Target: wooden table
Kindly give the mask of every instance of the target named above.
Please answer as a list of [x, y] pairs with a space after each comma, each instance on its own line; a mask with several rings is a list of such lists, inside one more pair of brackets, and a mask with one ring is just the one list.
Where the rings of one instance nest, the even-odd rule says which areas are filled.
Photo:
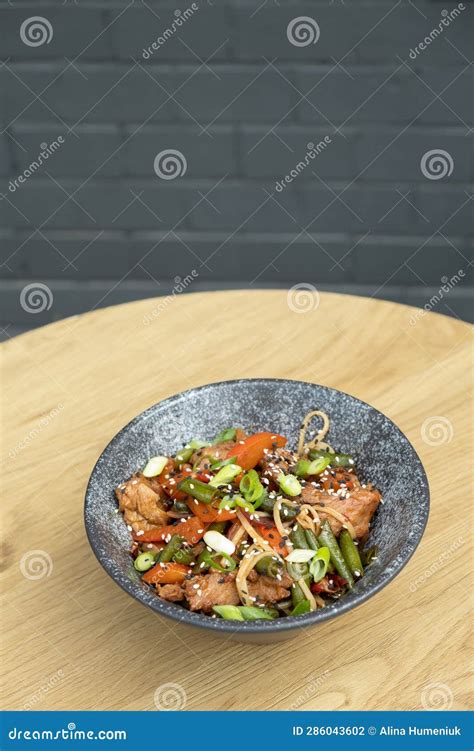
[[[468, 708], [468, 667], [469, 614], [472, 598], [468, 574], [469, 462], [471, 327], [453, 319], [386, 302], [333, 294], [288, 301], [286, 291], [240, 291], [185, 295], [118, 306], [58, 322], [16, 338], [3, 345], [4, 490], [2, 494], [3, 596], [1, 605], [3, 693], [6, 709], [155, 709], [154, 691], [164, 683], [180, 684], [186, 692], [186, 709], [417, 709], [424, 704], [461, 709]], [[116, 431], [144, 408], [183, 389], [217, 380], [258, 376], [300, 378], [344, 390], [376, 406], [396, 422], [414, 444], [428, 472], [433, 504], [427, 531], [413, 560], [383, 592], [356, 610], [289, 642], [263, 647], [210, 639], [209, 634], [185, 631], [138, 604], [110, 580], [91, 552], [83, 528], [83, 498], [88, 477], [98, 455]], [[293, 340], [307, 345], [299, 358], [288, 350]]]

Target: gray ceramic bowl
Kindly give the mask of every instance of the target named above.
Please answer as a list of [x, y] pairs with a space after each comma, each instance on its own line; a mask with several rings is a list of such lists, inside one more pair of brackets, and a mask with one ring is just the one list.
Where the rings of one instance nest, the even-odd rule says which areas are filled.
[[[426, 475], [419, 458], [409, 441], [391, 420], [367, 404], [351, 396], [333, 389], [305, 382], [273, 379], [243, 379], [206, 385], [171, 397], [153, 406], [135, 418], [112, 439], [96, 463], [87, 488], [85, 504], [85, 524], [89, 541], [98, 560], [115, 582], [136, 599], [158, 613], [185, 624], [244, 641], [271, 642], [298, 634], [301, 627], [313, 626], [346, 612], [363, 603], [382, 589], [398, 574], [413, 554], [424, 532], [429, 512], [429, 490]], [[285, 617], [274, 621], [230, 622], [191, 612], [180, 606], [160, 599], [149, 586], [141, 582], [129, 556], [130, 537], [121, 515], [116, 512], [115, 487], [145, 464], [149, 457], [158, 454], [173, 454], [192, 437], [209, 440], [225, 427], [238, 424], [248, 431], [274, 431], [288, 437], [290, 448], [295, 446], [302, 417], [310, 410], [320, 408], [330, 416], [331, 424], [328, 440], [337, 450], [354, 455], [360, 475], [374, 483], [381, 491], [384, 501], [375, 514], [368, 544], [377, 544], [381, 552], [351, 592], [316, 612], [294, 618]]]

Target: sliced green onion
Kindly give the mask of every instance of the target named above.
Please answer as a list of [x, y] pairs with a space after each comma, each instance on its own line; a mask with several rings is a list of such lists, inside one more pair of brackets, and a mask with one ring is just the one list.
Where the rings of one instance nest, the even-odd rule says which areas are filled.
[[149, 459], [145, 467], [142, 472], [143, 475], [148, 478], [154, 477], [160, 475], [168, 462], [168, 457], [162, 456], [156, 456]]
[[244, 476], [240, 482], [239, 487], [240, 491], [243, 495], [246, 501], [253, 504], [260, 499], [264, 491], [264, 488], [260, 480], [258, 473], [253, 469], [250, 469]]
[[308, 613], [311, 609], [309, 600], [305, 599], [297, 604], [289, 614], [291, 616], [297, 616], [302, 615]]
[[244, 618], [238, 606], [224, 605], [213, 606], [213, 611], [224, 619], [229, 620], [244, 621]]
[[301, 494], [302, 490], [301, 485], [298, 480], [294, 475], [290, 474], [287, 475], [281, 474], [278, 480], [280, 489], [287, 495], [291, 497], [295, 497]]
[[232, 541], [217, 530], [209, 530], [204, 533], [203, 539], [206, 545], [218, 553], [232, 555], [235, 551], [235, 545]]
[[286, 565], [287, 570], [290, 576], [296, 581], [299, 579], [303, 578], [307, 579], [309, 576], [309, 570], [307, 564], [299, 563], [295, 563], [287, 562]]
[[236, 464], [228, 464], [221, 468], [209, 483], [211, 487], [217, 488], [223, 485], [226, 485], [230, 483], [242, 472], [242, 468]]
[[331, 463], [331, 455], [326, 452], [324, 454], [311, 461], [304, 459], [299, 460], [295, 468], [295, 474], [299, 477], [306, 477], [319, 474]]
[[248, 621], [259, 620], [272, 620], [278, 617], [278, 612], [271, 608], [260, 608], [252, 606], [244, 606], [218, 605], [213, 607], [214, 612], [226, 620]]
[[232, 464], [235, 462], [236, 456], [223, 460], [218, 460], [211, 463], [210, 468], [211, 471], [215, 471], [227, 465]]
[[229, 440], [234, 440], [236, 436], [236, 428], [228, 428], [220, 432], [213, 441], [211, 445], [215, 445]]
[[239, 496], [235, 496], [234, 498], [235, 502], [235, 505], [240, 507], [244, 509], [247, 513], [252, 514], [254, 513], [255, 509], [253, 505], [243, 498]]
[[312, 449], [309, 453], [310, 459], [314, 460], [323, 457], [328, 457], [330, 460], [329, 464], [334, 467], [349, 467], [354, 466], [355, 462], [352, 456], [347, 454], [337, 453], [333, 453], [322, 450]]
[[243, 617], [245, 621], [254, 620], [272, 620], [279, 616], [275, 610], [267, 608], [261, 608], [254, 606], [238, 606]]
[[235, 496], [227, 495], [225, 495], [223, 499], [220, 502], [218, 508], [224, 510], [230, 510], [235, 508]]
[[152, 568], [155, 564], [155, 558], [153, 552], [144, 552], [137, 556], [134, 562], [134, 567], [137, 571], [144, 572]]
[[198, 439], [193, 439], [189, 442], [188, 446], [193, 449], [198, 450], [202, 448], [207, 447], [210, 445], [208, 442], [202, 441]]
[[311, 461], [308, 470], [308, 475], [316, 475], [321, 473], [325, 468], [331, 464], [331, 459], [329, 455], [325, 455], [327, 456], [322, 456]]
[[320, 547], [316, 552], [310, 565], [310, 573], [315, 583], [318, 582], [326, 575], [330, 561], [330, 550], [326, 547]]
[[306, 459], [300, 459], [297, 463], [295, 469], [295, 473], [297, 477], [305, 477], [310, 473], [308, 472], [311, 462]]
[[190, 458], [193, 453], [193, 448], [189, 446], [186, 446], [178, 452], [175, 456], [175, 462], [178, 464], [182, 464], [187, 462]]
[[[225, 573], [233, 571], [236, 567], [236, 561], [227, 554], [221, 552], [211, 551], [205, 548], [200, 555], [198, 559], [198, 564], [195, 568], [201, 571], [206, 567], [210, 567], [215, 569], [220, 572]], [[216, 558], [224, 558], [228, 564], [227, 566], [223, 566], [217, 562]]]
[[295, 548], [286, 556], [285, 560], [291, 563], [308, 563], [315, 555], [315, 551], [311, 549], [303, 549]]

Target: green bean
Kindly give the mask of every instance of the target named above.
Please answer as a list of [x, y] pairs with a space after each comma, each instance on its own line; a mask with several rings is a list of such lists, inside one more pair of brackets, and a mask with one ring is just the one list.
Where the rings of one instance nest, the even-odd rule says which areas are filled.
[[[289, 520], [295, 518], [300, 511], [299, 507], [292, 506], [282, 503], [280, 515], [284, 521]], [[276, 501], [276, 498], [272, 498], [266, 494], [260, 504], [259, 509], [268, 513], [273, 514], [274, 505]]]
[[206, 546], [199, 555], [196, 561], [196, 564], [193, 571], [199, 574], [204, 573], [210, 568], [209, 556], [209, 552]]
[[306, 539], [307, 545], [305, 546], [314, 550], [318, 550], [319, 546], [319, 544], [315, 535], [311, 529], [305, 529], [304, 532]]
[[259, 560], [255, 566], [256, 571], [260, 574], [276, 578], [278, 574], [281, 574], [282, 568], [282, 564], [273, 556], [270, 555]]
[[221, 532], [219, 533], [223, 533], [226, 526], [227, 522], [213, 522], [213, 523], [209, 525], [208, 530]]
[[303, 527], [297, 522], [290, 532], [290, 539], [293, 544], [295, 548], [302, 549], [307, 549], [311, 547], [308, 543], [305, 534]]
[[363, 566], [359, 552], [359, 551], [352, 538], [348, 530], [344, 529], [340, 534], [339, 539], [339, 546], [343, 556], [353, 575], [358, 578], [363, 575]]
[[191, 512], [190, 512], [189, 508], [185, 502], [183, 501], [175, 501], [172, 508], [173, 511], [177, 512], [186, 516], [189, 516]]
[[191, 550], [184, 548], [180, 548], [173, 556], [172, 560], [179, 563], [187, 565], [195, 561], [195, 557]]
[[179, 535], [175, 534], [171, 538], [165, 547], [161, 552], [159, 558], [159, 562], [168, 562], [172, 560], [173, 556], [177, 553], [181, 546], [184, 540], [184, 538]]
[[297, 606], [306, 599], [306, 598], [300, 586], [295, 582], [291, 588], [291, 595], [293, 607]]
[[363, 561], [365, 567], [369, 566], [373, 560], [376, 560], [379, 553], [379, 547], [375, 545], [362, 551], [362, 555]]
[[209, 505], [219, 492], [217, 488], [214, 488], [199, 480], [192, 478], [186, 478], [178, 484], [178, 490], [187, 494], [201, 502]]
[[336, 539], [329, 524], [328, 520], [325, 520], [322, 527], [318, 540], [319, 544], [329, 549], [332, 562], [340, 576], [347, 580], [350, 589], [354, 586], [354, 581], [352, 574], [342, 554]]

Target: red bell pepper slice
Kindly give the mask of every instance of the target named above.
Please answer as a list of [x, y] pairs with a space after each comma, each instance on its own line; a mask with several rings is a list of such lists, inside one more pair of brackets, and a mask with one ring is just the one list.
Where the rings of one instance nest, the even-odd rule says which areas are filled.
[[169, 584], [182, 583], [186, 576], [191, 572], [191, 568], [185, 565], [174, 562], [168, 562], [170, 563], [157, 564], [142, 575], [142, 580], [150, 584]]
[[265, 450], [270, 450], [275, 447], [282, 447], [286, 445], [287, 439], [283, 436], [274, 433], [262, 432], [250, 436], [242, 442], [237, 443], [229, 450], [227, 458], [235, 457], [234, 462], [246, 470], [252, 469], [263, 459]]
[[165, 541], [168, 536], [175, 534], [182, 536], [189, 544], [196, 544], [203, 536], [206, 530], [206, 525], [199, 517], [195, 516], [181, 522], [175, 524], [153, 529], [143, 532], [143, 534], [133, 533], [133, 539], [138, 542], [143, 543], [152, 543]]
[[200, 519], [202, 523], [207, 524], [214, 522], [234, 520], [236, 517], [236, 512], [231, 510], [219, 509], [214, 508], [211, 504], [207, 504], [199, 502], [195, 499], [188, 497], [186, 502], [191, 512]]
[[[329, 574], [318, 582], [311, 585], [311, 591], [318, 594], [321, 593], [335, 594], [336, 593], [347, 585], [347, 580], [336, 574]], [[329, 584], [331, 580], [332, 584]]]
[[275, 525], [269, 525], [269, 520], [262, 517], [262, 521], [261, 523], [256, 519], [250, 520], [249, 516], [246, 513], [245, 515], [249, 520], [252, 525], [258, 527], [258, 532], [274, 550], [282, 556], [286, 556], [289, 552], [284, 540]]

